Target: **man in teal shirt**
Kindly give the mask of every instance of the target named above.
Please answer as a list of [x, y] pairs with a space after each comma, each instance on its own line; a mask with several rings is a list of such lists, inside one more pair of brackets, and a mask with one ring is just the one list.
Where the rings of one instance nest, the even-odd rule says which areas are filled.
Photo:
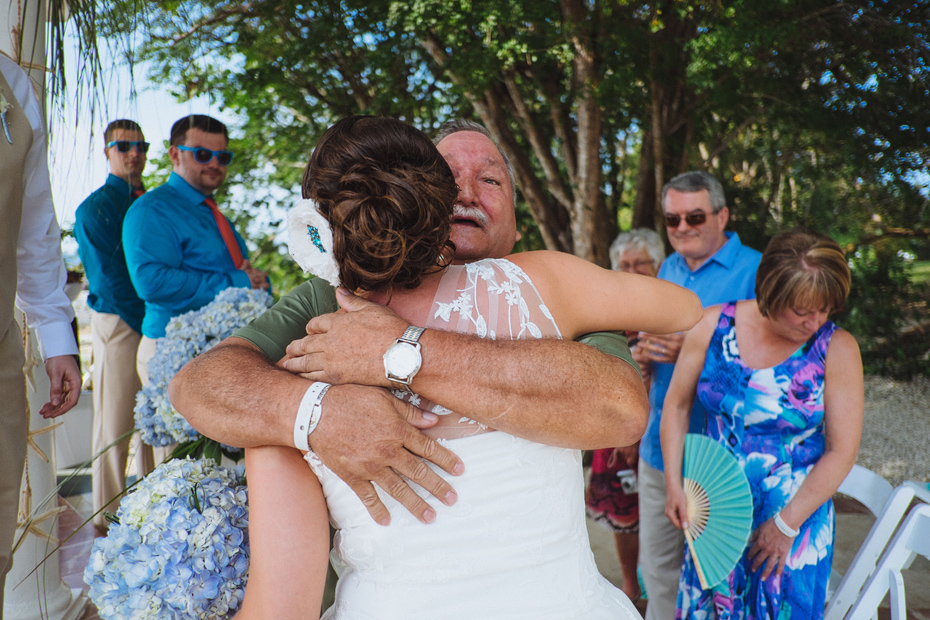
[[[79, 244], [78, 251], [88, 283], [88, 304], [93, 311], [91, 321], [93, 349], [93, 385], [94, 415], [92, 440], [93, 454], [103, 453], [95, 462], [93, 470], [94, 521], [99, 533], [105, 532], [107, 524], [102, 510], [125, 489], [125, 477], [129, 446], [128, 438], [107, 448], [134, 427], [135, 395], [142, 388], [136, 369], [136, 355], [141, 335], [144, 305], [132, 285], [123, 252], [122, 235], [123, 221], [130, 206], [144, 191], [141, 178], [147, 159], [148, 145], [138, 123], [121, 118], [110, 123], [104, 133], [105, 153], [111, 169], [105, 184], [89, 196], [77, 209], [73, 233]], [[143, 446], [136, 458], [136, 471], [141, 477], [152, 470], [152, 450]]]
[[148, 192], [134, 203], [127, 214], [123, 228], [123, 244], [132, 283], [145, 303], [145, 314], [142, 324], [142, 336], [137, 361], [140, 378], [147, 383], [147, 363], [154, 353], [156, 340], [164, 336], [167, 323], [173, 317], [202, 307], [212, 301], [218, 293], [230, 287], [268, 288], [266, 273], [252, 268], [244, 241], [217, 207], [212, 195], [224, 182], [233, 155], [228, 149], [228, 131], [223, 123], [206, 115], [190, 115], [179, 120], [172, 126], [169, 152], [174, 170], [166, 183]]

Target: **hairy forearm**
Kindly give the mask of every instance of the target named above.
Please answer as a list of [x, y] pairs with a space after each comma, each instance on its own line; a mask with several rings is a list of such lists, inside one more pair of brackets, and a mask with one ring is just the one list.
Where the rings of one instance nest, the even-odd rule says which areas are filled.
[[495, 341], [428, 329], [420, 340], [423, 346], [423, 364], [411, 387], [417, 393], [454, 411], [496, 429], [529, 439], [553, 445], [589, 449], [630, 445], [642, 437], [648, 418], [648, 401], [641, 377], [628, 363], [582, 344], [551, 339], [512, 341]]
[[300, 402], [311, 382], [275, 366], [254, 346], [242, 339], [230, 338], [191, 361], [174, 378], [169, 385], [169, 396], [173, 405], [195, 429], [206, 436], [226, 444], [245, 448], [263, 445], [292, 446], [294, 418]]

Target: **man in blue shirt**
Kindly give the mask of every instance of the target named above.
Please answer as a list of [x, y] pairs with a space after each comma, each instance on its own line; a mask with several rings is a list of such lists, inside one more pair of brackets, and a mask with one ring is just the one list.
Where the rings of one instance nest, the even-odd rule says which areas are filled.
[[[93, 311], [91, 322], [93, 349], [93, 395], [94, 401], [93, 454], [106, 450], [95, 462], [93, 472], [94, 520], [99, 532], [105, 532], [107, 523], [102, 510], [124, 490], [129, 443], [126, 439], [106, 449], [134, 427], [133, 411], [136, 393], [142, 388], [136, 370], [136, 355], [141, 336], [144, 305], [132, 285], [123, 252], [122, 231], [123, 222], [130, 205], [144, 193], [141, 176], [146, 163], [148, 145], [138, 123], [121, 118], [110, 123], [104, 133], [105, 153], [111, 169], [105, 184], [89, 196], [77, 209], [73, 233], [79, 244], [78, 251], [88, 282], [88, 304]], [[143, 445], [136, 458], [136, 471], [141, 477], [152, 470], [152, 450]]]
[[139, 375], [143, 383], [147, 382], [147, 364], [154, 353], [156, 340], [164, 336], [167, 323], [172, 317], [203, 307], [221, 291], [230, 287], [268, 288], [266, 272], [252, 268], [244, 241], [218, 209], [212, 195], [225, 179], [233, 155], [228, 149], [228, 131], [223, 123], [206, 115], [190, 115], [179, 120], [172, 126], [169, 152], [174, 170], [166, 183], [148, 192], [134, 203], [127, 214], [123, 229], [123, 244], [132, 284], [145, 303], [145, 315], [142, 324], [142, 337], [137, 358]]
[[[663, 187], [662, 201], [669, 241], [676, 251], [666, 259], [657, 276], [696, 292], [704, 307], [731, 301], [754, 298], [755, 276], [761, 257], [760, 253], [741, 244], [737, 233], [725, 232], [729, 214], [721, 184], [706, 172], [692, 171], [676, 176]], [[683, 339], [682, 334], [658, 335], [643, 333], [633, 353], [640, 365], [651, 365], [652, 381], [649, 397], [650, 409], [648, 426], [640, 445], [639, 488], [641, 568], [648, 599], [646, 620], [667, 620], [674, 619], [680, 570], [684, 549], [684, 535], [665, 516], [665, 480], [659, 433], [662, 408]], [[705, 413], [697, 401], [692, 411], [691, 432], [703, 432]]]

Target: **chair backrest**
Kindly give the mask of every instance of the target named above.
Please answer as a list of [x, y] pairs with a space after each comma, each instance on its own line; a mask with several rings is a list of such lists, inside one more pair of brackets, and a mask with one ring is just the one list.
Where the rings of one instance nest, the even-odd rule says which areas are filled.
[[930, 558], [930, 504], [920, 504], [911, 510], [903, 524], [881, 558], [858, 600], [853, 605], [849, 613], [848, 620], [865, 620], [873, 616], [886, 594], [890, 594], [891, 612], [891, 620], [907, 620], [906, 604], [903, 580], [901, 576], [901, 570], [908, 566], [917, 554]]
[[824, 620], [842, 620], [859, 596], [865, 583], [872, 573], [880, 557], [905, 515], [915, 495], [913, 488], [904, 485], [894, 488], [883, 506], [878, 512], [877, 518], [842, 579], [830, 598], [824, 616]]
[[851, 497], [865, 506], [876, 517], [882, 513], [888, 499], [894, 490], [891, 484], [881, 476], [859, 465], [853, 465], [852, 469], [838, 488], [838, 492]]

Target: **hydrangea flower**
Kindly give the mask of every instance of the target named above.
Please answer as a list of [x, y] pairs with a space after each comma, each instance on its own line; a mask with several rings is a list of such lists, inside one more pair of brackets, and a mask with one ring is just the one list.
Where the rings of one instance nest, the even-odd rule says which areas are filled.
[[196, 440], [200, 436], [172, 406], [167, 395], [168, 384], [177, 372], [192, 359], [210, 348], [256, 318], [272, 305], [272, 297], [267, 291], [241, 288], [227, 288], [219, 293], [213, 301], [202, 308], [172, 318], [166, 328], [166, 335], [158, 341], [156, 351], [148, 366], [149, 382], [136, 396], [135, 425], [140, 432], [142, 441], [153, 446], [164, 446]]
[[175, 459], [162, 464], [146, 477], [122, 500], [118, 513], [119, 524], [111, 525], [107, 536], [95, 540], [83, 578], [90, 587], [89, 595], [103, 620], [117, 619], [202, 620], [224, 619], [239, 608], [243, 598], [249, 567], [247, 493], [243, 468], [239, 466], [232, 470], [216, 465], [212, 459]]

